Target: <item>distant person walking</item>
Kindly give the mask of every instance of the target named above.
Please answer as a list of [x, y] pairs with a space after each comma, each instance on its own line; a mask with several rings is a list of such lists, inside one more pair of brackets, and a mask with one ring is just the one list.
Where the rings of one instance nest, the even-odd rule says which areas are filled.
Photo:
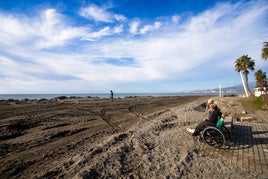
[[112, 90], [110, 90], [111, 95], [111, 99], [113, 102], [113, 97], [114, 95]]

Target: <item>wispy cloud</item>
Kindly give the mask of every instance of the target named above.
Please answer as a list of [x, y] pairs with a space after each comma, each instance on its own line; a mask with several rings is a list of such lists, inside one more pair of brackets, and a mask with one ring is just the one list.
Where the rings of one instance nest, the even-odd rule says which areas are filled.
[[144, 26], [141, 30], [140, 28], [140, 33], [143, 34], [147, 33], [147, 32], [156, 30], [160, 28], [161, 26], [161, 22], [155, 22], [154, 25], [148, 25]]
[[173, 15], [171, 18], [172, 22], [177, 23], [180, 21], [180, 16], [176, 15]]
[[[0, 24], [6, 24], [0, 27], [0, 82], [1, 86], [0, 93], [22, 92], [102, 92], [114, 88], [125, 91], [144, 91], [148, 90], [159, 92], [177, 91], [218, 86], [219, 78], [223, 84], [236, 84], [240, 79], [233, 68], [234, 60], [242, 55], [247, 54], [256, 60], [256, 69], [268, 66], [260, 60], [260, 52], [263, 41], [267, 41], [268, 28], [266, 20], [268, 16], [268, 5], [259, 0], [246, 3], [221, 3], [196, 15], [190, 16], [184, 19], [177, 14], [167, 17], [163, 21], [154, 19], [149, 22], [139, 18], [128, 19], [122, 15], [113, 13], [111, 8], [93, 5], [82, 8], [79, 14], [89, 19], [96, 22], [79, 26], [73, 24], [70, 18], [55, 9], [47, 9], [41, 10], [39, 15], [34, 17], [20, 16], [0, 12]], [[202, 84], [198, 83], [207, 79], [212, 75], [216, 80], [210, 79]], [[95, 27], [94, 23], [99, 23]]]
[[96, 32], [93, 32], [88, 34], [84, 34], [84, 37], [81, 39], [86, 40], [93, 41], [94, 39], [110, 35], [111, 32], [110, 27], [107, 26], [103, 28]]
[[55, 9], [47, 9], [40, 12], [40, 18], [34, 18], [36, 17], [31, 18], [27, 17], [17, 18], [19, 17], [14, 15], [8, 14], [0, 14], [0, 20], [1, 24], [5, 24], [5, 26], [0, 27], [2, 34], [1, 32], [2, 41], [1, 39], [2, 44], [19, 45], [27, 44], [32, 46], [34, 48], [40, 49], [66, 45], [69, 41], [75, 38], [78, 38], [86, 34], [86, 27], [71, 27], [64, 23], [65, 19], [62, 15], [56, 12]]
[[[75, 38], [78, 38], [86, 34], [86, 28], [82, 27], [72, 27], [66, 24], [65, 23], [65, 18], [60, 15], [62, 14], [57, 13], [55, 9], [47, 9], [41, 13], [41, 20], [39, 23], [38, 21], [34, 24], [33, 28], [36, 32], [37, 37], [39, 38], [36, 42], [36, 47], [39, 48], [48, 48], [56, 46], [61, 46], [66, 45], [67, 42]], [[37, 25], [38, 27], [34, 26]]]
[[81, 16], [98, 22], [98, 21], [103, 22], [110, 23], [116, 21], [123, 21], [127, 18], [122, 15], [113, 13], [108, 11], [108, 9], [104, 7], [99, 7], [93, 4], [87, 7], [81, 8], [80, 13]]
[[137, 20], [135, 20], [130, 23], [130, 27], [129, 32], [132, 34], [137, 34], [139, 25], [140, 25], [140, 22]]
[[159, 29], [160, 29], [160, 28], [162, 24], [161, 22], [157, 21], [152, 24], [154, 25], [149, 24], [142, 26], [141, 27], [141, 23], [140, 20], [135, 20], [131, 22], [130, 21], [129, 28], [130, 26], [129, 31], [129, 33], [136, 35], [139, 34], [145, 34], [151, 31], [155, 31]]
[[121, 25], [118, 25], [113, 28], [114, 31], [113, 31], [115, 34], [120, 33], [124, 31], [122, 23]]

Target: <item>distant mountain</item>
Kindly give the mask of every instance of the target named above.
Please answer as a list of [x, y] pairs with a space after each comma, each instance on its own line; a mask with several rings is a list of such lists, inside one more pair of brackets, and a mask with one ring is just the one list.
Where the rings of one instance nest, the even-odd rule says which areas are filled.
[[[245, 92], [242, 84], [240, 85], [234, 85], [236, 86], [222, 88], [223, 94], [244, 94]], [[213, 93], [219, 93], [219, 88], [215, 88], [213, 89], [197, 90], [192, 91], [189, 93], [204, 93], [208, 94]], [[249, 82], [249, 85], [251, 92], [254, 92], [255, 82]]]

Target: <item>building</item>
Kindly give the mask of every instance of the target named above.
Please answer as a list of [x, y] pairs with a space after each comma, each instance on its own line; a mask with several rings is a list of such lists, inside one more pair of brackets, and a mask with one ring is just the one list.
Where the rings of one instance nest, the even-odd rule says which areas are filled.
[[255, 96], [257, 97], [262, 95], [267, 94], [267, 87], [256, 87], [258, 88], [254, 88], [255, 92]]

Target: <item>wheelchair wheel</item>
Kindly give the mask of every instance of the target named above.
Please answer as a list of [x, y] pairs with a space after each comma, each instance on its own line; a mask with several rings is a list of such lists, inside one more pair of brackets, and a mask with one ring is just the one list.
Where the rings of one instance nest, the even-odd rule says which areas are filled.
[[206, 143], [211, 146], [213, 147], [217, 147], [218, 148], [222, 146], [225, 142], [224, 136], [222, 132], [218, 129], [214, 127], [207, 127], [206, 129], [205, 127], [203, 134], [203, 138], [205, 142]]
[[227, 127], [223, 126], [222, 130], [221, 130], [223, 134], [226, 141], [230, 141], [231, 139], [231, 133], [229, 129]]

